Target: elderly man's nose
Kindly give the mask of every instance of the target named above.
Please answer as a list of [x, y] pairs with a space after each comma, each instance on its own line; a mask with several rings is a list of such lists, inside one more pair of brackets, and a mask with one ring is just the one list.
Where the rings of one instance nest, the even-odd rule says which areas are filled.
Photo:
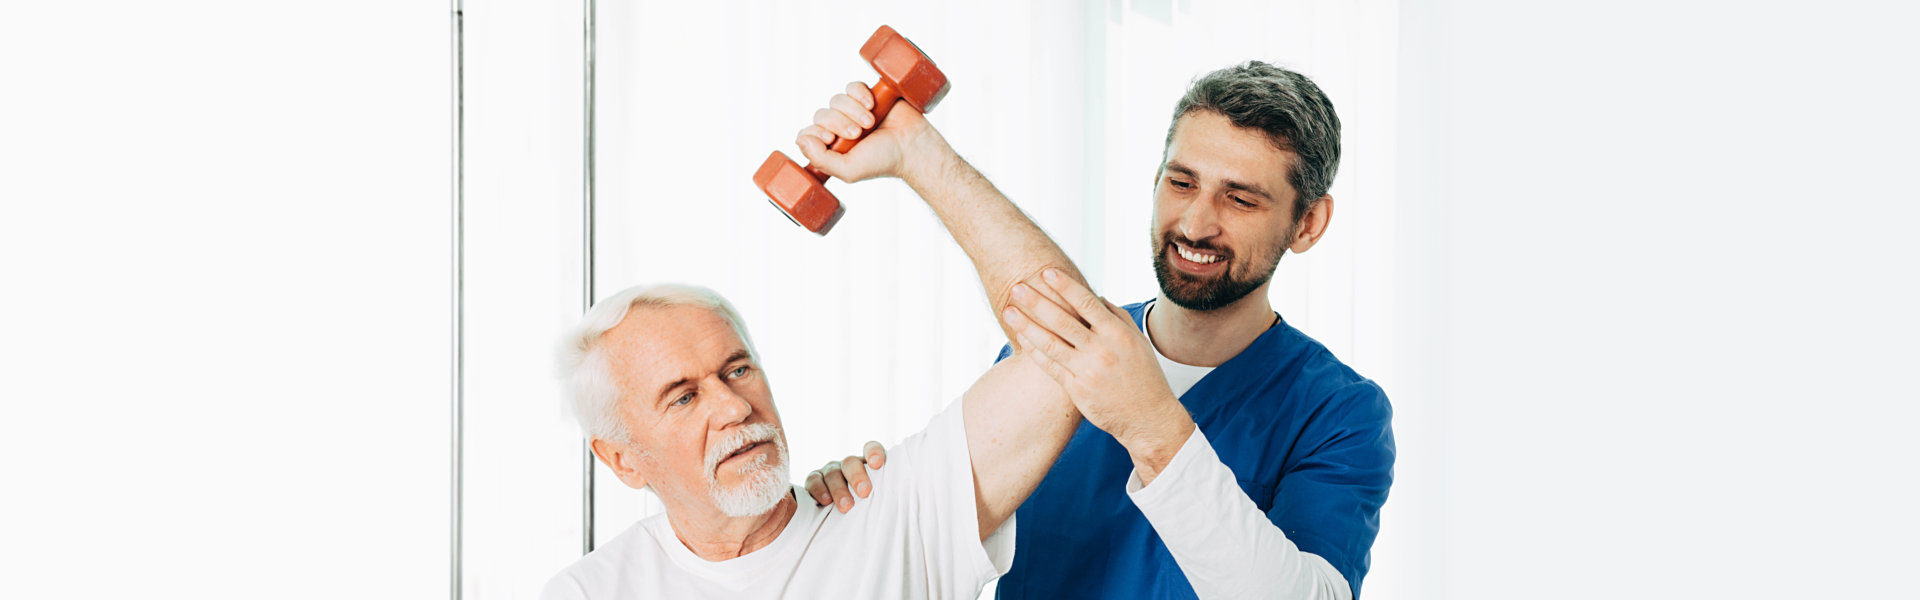
[[733, 391], [730, 387], [723, 385], [718, 385], [712, 396], [716, 401], [716, 409], [715, 418], [725, 425], [742, 421], [748, 417], [753, 411], [752, 405], [747, 399]]

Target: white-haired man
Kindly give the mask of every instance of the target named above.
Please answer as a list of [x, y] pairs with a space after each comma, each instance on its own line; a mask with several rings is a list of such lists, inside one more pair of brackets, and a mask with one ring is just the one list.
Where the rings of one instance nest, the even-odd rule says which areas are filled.
[[[1080, 423], [1080, 413], [1065, 392], [1031, 360], [1002, 361], [920, 432], [894, 447], [888, 460], [902, 467], [871, 474], [875, 489], [857, 512], [824, 511], [788, 480], [789, 459], [779, 413], [744, 324], [725, 300], [707, 290], [680, 285], [633, 288], [598, 303], [562, 343], [562, 376], [595, 455], [629, 486], [654, 490], [666, 513], [644, 520], [551, 578], [543, 598], [971, 598], [1012, 564], [1014, 511], [1039, 483]], [[1078, 279], [1080, 275], [1053, 242], [940, 139], [920, 139], [943, 152], [903, 155], [854, 152], [824, 167], [833, 175], [856, 181], [878, 175], [900, 176], [926, 200], [976, 265], [997, 316], [1017, 297], [1029, 298], [1042, 272]], [[934, 132], [915, 109], [901, 103], [871, 137], [899, 136], [901, 131]], [[834, 134], [815, 124], [801, 138], [831, 141]], [[1073, 318], [1063, 302], [1041, 317]]]

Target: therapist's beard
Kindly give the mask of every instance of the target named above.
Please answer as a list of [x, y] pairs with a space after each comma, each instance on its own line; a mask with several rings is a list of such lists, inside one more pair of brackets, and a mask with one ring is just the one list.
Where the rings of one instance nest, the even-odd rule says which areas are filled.
[[[732, 437], [712, 447], [706, 459], [706, 481], [709, 495], [721, 512], [732, 517], [750, 517], [765, 514], [785, 498], [791, 488], [788, 450], [778, 427], [770, 424], [757, 423], [745, 426]], [[769, 442], [774, 444], [777, 456], [771, 465], [765, 455], [754, 456], [747, 465], [732, 467], [741, 471], [744, 481], [733, 486], [723, 486], [718, 481], [717, 471], [722, 461], [739, 449], [755, 442]]]
[[[1162, 293], [1177, 306], [1196, 311], [1210, 311], [1233, 304], [1251, 293], [1272, 278], [1280, 258], [1291, 241], [1290, 237], [1283, 239], [1264, 256], [1248, 256], [1245, 263], [1238, 254], [1212, 244], [1195, 242], [1175, 233], [1167, 232], [1153, 236], [1155, 247], [1153, 266]], [[1228, 262], [1227, 268], [1213, 278], [1203, 278], [1174, 269], [1170, 263], [1174, 240], [1195, 249], [1221, 253]], [[1262, 264], [1266, 265], [1263, 272], [1248, 272]], [[1242, 270], [1237, 276], [1235, 270]]]

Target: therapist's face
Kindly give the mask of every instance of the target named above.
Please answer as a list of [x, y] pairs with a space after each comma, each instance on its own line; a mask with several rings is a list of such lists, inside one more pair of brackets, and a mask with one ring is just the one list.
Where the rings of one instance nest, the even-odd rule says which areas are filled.
[[708, 517], [758, 515], [772, 508], [790, 490], [785, 439], [766, 378], [745, 343], [724, 318], [702, 307], [637, 307], [601, 340], [621, 395], [619, 408], [632, 440], [613, 468], [633, 487], [651, 486], [670, 510], [699, 512]]
[[1170, 301], [1192, 310], [1212, 310], [1230, 305], [1258, 290], [1263, 296], [1280, 258], [1294, 239], [1292, 209], [1296, 193], [1286, 178], [1294, 154], [1275, 147], [1260, 130], [1234, 126], [1224, 115], [1199, 109], [1179, 118], [1155, 186], [1155, 209], [1152, 233], [1155, 271], [1163, 293]]

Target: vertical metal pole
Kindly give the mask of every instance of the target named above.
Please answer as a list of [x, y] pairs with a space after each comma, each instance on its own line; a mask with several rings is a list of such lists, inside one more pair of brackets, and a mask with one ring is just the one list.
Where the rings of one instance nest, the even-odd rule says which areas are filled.
[[[594, 127], [595, 121], [595, 0], [584, 0], [584, 105], [583, 242], [583, 312], [590, 309], [595, 299], [594, 283], [595, 261], [595, 159]], [[583, 554], [591, 552], [595, 546], [595, 458], [588, 439], [582, 439], [582, 454]]]
[[463, 440], [464, 418], [463, 378], [464, 362], [463, 342], [464, 324], [464, 75], [463, 0], [452, 0], [452, 57], [453, 61], [452, 194], [452, 225], [451, 240], [452, 336], [451, 427], [450, 588], [452, 600], [462, 599], [463, 519]]

